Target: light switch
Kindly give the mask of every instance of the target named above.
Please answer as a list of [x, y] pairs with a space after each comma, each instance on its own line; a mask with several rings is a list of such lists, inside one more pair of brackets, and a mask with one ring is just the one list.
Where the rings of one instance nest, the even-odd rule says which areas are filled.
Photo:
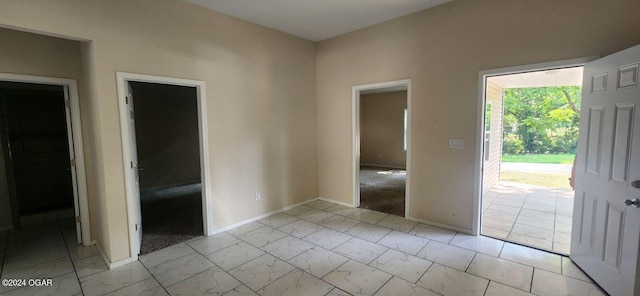
[[464, 143], [463, 139], [450, 139], [449, 141], [449, 145], [450, 149], [463, 149]]

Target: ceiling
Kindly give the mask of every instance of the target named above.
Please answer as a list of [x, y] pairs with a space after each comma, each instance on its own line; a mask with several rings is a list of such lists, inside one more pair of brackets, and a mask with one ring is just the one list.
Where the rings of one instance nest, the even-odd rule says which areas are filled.
[[449, 2], [454, 0], [183, 0], [224, 14], [281, 31], [312, 41], [320, 41], [349, 32]]
[[487, 78], [491, 81], [504, 88], [522, 88], [541, 87], [564, 86], [581, 86], [583, 77], [583, 67], [573, 67], [571, 68], [566, 68], [541, 71], [497, 76]]

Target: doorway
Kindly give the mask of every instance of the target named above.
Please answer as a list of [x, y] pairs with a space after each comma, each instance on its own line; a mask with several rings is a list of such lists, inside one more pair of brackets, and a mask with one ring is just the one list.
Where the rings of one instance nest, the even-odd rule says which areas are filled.
[[577, 147], [579, 114], [582, 80], [582, 64], [560, 65], [520, 71], [497, 71], [483, 77], [483, 123], [481, 147], [481, 218], [480, 234], [568, 256], [570, 248], [574, 193], [569, 180]]
[[357, 86], [353, 86], [354, 117], [354, 206], [361, 208], [382, 212], [407, 218], [409, 205], [408, 191], [409, 185], [410, 125], [410, 103], [411, 93], [410, 80], [403, 80]]
[[209, 213], [207, 196], [206, 143], [204, 123], [204, 86], [202, 82], [125, 73], [118, 73], [118, 83], [121, 96], [121, 118], [123, 133], [123, 150], [125, 154], [127, 198], [129, 215], [132, 258], [199, 236], [209, 234]]
[[70, 231], [69, 236], [78, 243], [91, 244], [89, 229], [87, 194], [77, 84], [75, 80], [36, 76], [0, 73], [0, 138], [2, 154], [0, 168], [4, 177], [3, 196], [8, 197], [9, 210], [3, 210], [3, 217], [10, 217], [13, 229], [28, 225], [64, 219], [75, 225], [75, 232]]

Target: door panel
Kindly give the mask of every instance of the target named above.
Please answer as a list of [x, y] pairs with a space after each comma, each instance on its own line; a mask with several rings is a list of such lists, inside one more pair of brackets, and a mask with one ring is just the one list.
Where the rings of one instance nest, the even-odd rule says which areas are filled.
[[140, 191], [138, 167], [137, 146], [135, 127], [135, 119], [134, 100], [132, 88], [130, 84], [126, 81], [127, 89], [127, 104], [129, 116], [129, 130], [131, 155], [131, 159], [130, 170], [131, 168], [135, 180], [132, 195], [133, 193], [133, 210], [136, 216], [136, 219], [131, 227], [133, 231], [137, 232], [138, 241], [133, 244], [135, 254], [131, 255], [138, 255], [140, 252], [140, 248], [142, 240], [142, 218], [140, 202]]
[[633, 122], [634, 104], [617, 104], [615, 111], [615, 126], [613, 146], [613, 155], [611, 173], [611, 180], [624, 184], [628, 184], [628, 171], [630, 146], [632, 137]]
[[590, 108], [589, 117], [588, 135], [589, 135], [588, 141], [588, 145], [586, 153], [587, 172], [595, 175], [599, 175], [599, 171], [601, 148], [601, 139], [603, 124], [603, 120], [604, 106], [595, 106]]
[[581, 229], [579, 242], [584, 245], [590, 249], [593, 249], [594, 244], [595, 230], [595, 219], [597, 207], [597, 196], [593, 195], [588, 195], [585, 193], [583, 193], [580, 215], [583, 222], [580, 226]]
[[637, 86], [640, 57], [640, 45], [584, 65], [582, 108], [576, 168], [576, 197], [574, 201], [574, 209], [577, 214], [573, 218], [573, 228], [571, 250], [571, 258], [604, 289], [612, 295], [638, 295], [639, 260], [640, 232], [640, 209], [633, 206], [626, 206], [625, 201], [640, 197], [640, 189], [631, 186], [631, 182], [640, 179], [640, 116], [638, 109], [640, 102], [640, 90]]

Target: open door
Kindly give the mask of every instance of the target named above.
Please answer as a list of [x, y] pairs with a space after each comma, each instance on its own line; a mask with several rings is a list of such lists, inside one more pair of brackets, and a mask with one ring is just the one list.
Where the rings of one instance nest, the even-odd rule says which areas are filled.
[[137, 151], [135, 127], [135, 117], [132, 88], [130, 83], [126, 82], [126, 102], [128, 110], [129, 129], [131, 157], [130, 169], [132, 170], [133, 177], [135, 181], [131, 192], [133, 198], [132, 199], [133, 213], [136, 218], [135, 220], [131, 221], [130, 230], [137, 233], [137, 241], [132, 241], [132, 249], [134, 253], [132, 256], [137, 256], [140, 252], [140, 248], [142, 240], [142, 218], [140, 202], [140, 195], [139, 180]]
[[640, 45], [589, 63], [584, 68], [583, 90], [576, 172], [576, 191], [575, 195], [570, 257], [579, 266], [596, 282], [611, 295], [640, 295], [639, 244], [640, 240], [640, 89], [638, 82], [640, 55]]
[[65, 113], [67, 129], [67, 134], [70, 160], [68, 169], [71, 173], [72, 181], [72, 186], [74, 202], [74, 215], [75, 219], [77, 240], [78, 244], [82, 243], [82, 231], [80, 215], [78, 185], [76, 166], [76, 156], [73, 137], [73, 128], [71, 116], [69, 87], [64, 86]]

